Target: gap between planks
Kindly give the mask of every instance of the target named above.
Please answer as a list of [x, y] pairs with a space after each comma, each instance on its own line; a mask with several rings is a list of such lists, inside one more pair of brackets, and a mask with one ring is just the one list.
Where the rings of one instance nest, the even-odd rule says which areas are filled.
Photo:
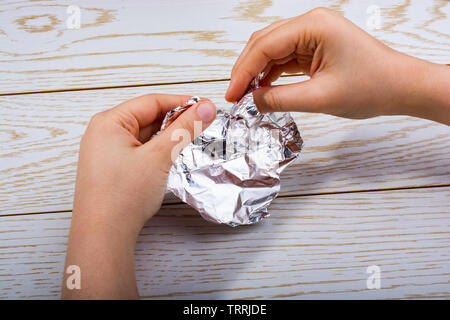
[[[172, 82], [162, 82], [142, 84], [119, 85], [115, 86], [92, 87], [80, 88], [76, 88], [60, 89], [52, 90], [30, 91], [20, 92], [4, 93], [0, 93], [0, 97], [3, 96], [13, 96], [22, 95], [39, 94], [56, 93], [78, 91], [103, 90], [104, 89], [122, 89], [126, 88], [147, 87], [169, 85], [194, 84], [197, 83], [225, 82], [230, 80], [230, 78], [222, 78], [218, 79], [214, 79], [192, 80]], [[297, 73], [295, 74], [288, 74], [282, 75], [279, 77], [289, 77], [304, 76], [304, 73]]]
[[[440, 185], [430, 185], [416, 186], [394, 187], [390, 188], [368, 189], [357, 190], [339, 191], [321, 192], [311, 193], [295, 194], [283, 195], [277, 196], [277, 199], [286, 198], [300, 197], [317, 196], [328, 195], [341, 194], [364, 193], [369, 192], [367, 193], [377, 192], [396, 191], [409, 190], [422, 189], [441, 188], [450, 187], [450, 184], [442, 184]], [[19, 213], [5, 214], [0, 216], [0, 220], [3, 217], [17, 216], [36, 215], [45, 214], [64, 213], [68, 213], [73, 211], [69, 209], [67, 210], [61, 210], [49, 211], [35, 212]], [[184, 202], [178, 201], [177, 202], [167, 203], [162, 204], [161, 208], [169, 206], [184, 204]]]
[[[108, 89], [117, 89], [141, 87], [146, 87], [166, 85], [174, 85], [202, 83], [222, 82], [229, 81], [231, 78], [223, 78], [219, 79], [211, 79], [171, 82], [167, 82], [143, 84], [137, 84], [117, 86], [91, 87], [87, 88], [74, 88], [51, 90], [34, 91], [10, 93], [0, 93], [0, 96], [13, 96], [35, 94], [40, 94], [64, 92], [97, 90]], [[427, 188], [433, 188], [450, 187], [450, 184], [443, 184], [441, 185], [426, 185], [416, 186], [394, 187], [390, 188], [368, 189], [355, 190], [308, 193], [283, 195], [277, 196], [279, 198], [314, 196], [338, 194], [355, 193], [369, 192], [386, 191], [394, 191]], [[18, 213], [1, 215], [1, 217], [29, 215], [44, 214], [48, 214], [60, 212], [70, 212], [73, 210], [68, 210], [46, 211], [38, 212]], [[297, 73], [295, 74], [284, 74], [280, 76], [284, 78], [289, 77], [304, 76], [304, 73]], [[184, 204], [180, 201], [169, 203], [163, 203], [162, 206], [166, 206]], [[450, 63], [445, 65], [450, 66]]]
[[[169, 85], [193, 84], [198, 83], [224, 82], [231, 80], [229, 78], [221, 78], [217, 79], [212, 79], [194, 80], [171, 82], [157, 82], [153, 83], [133, 84], [127, 85], [105, 86], [92, 87], [80, 88], [71, 88], [50, 90], [32, 91], [17, 92], [5, 93], [0, 93], [0, 97], [3, 96], [13, 96], [24, 95], [37, 94], [58, 93], [62, 92], [83, 91], [97, 90], [110, 89], [121, 89], [128, 88], [147, 87]], [[305, 76], [305, 73], [297, 73], [295, 74], [284, 74], [279, 77], [288, 77]], [[450, 66], [450, 64], [446, 64], [446, 66]]]

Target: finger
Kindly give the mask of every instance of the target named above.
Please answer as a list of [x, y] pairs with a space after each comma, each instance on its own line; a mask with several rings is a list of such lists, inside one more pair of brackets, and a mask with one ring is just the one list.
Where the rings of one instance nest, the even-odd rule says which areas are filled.
[[[233, 76], [236, 70], [238, 70], [242, 60], [247, 54], [253, 43], [258, 39], [265, 36], [267, 34], [276, 28], [287, 23], [293, 19], [295, 17], [277, 21], [266, 27], [265, 28], [258, 31], [254, 32], [247, 43], [245, 47], [239, 56], [234, 65], [231, 74], [231, 78], [233, 78]], [[226, 100], [230, 102], [234, 102], [238, 100], [236, 99], [230, 99], [228, 94], [229, 88], [226, 95], [225, 96]]]
[[294, 19], [277, 27], [262, 37], [254, 41], [247, 53], [241, 60], [234, 72], [226, 95], [227, 101], [234, 101], [238, 99], [242, 96], [252, 79], [262, 72], [271, 60], [280, 59], [288, 56], [296, 51], [299, 38], [299, 31], [295, 24]]
[[317, 78], [297, 83], [285, 85], [263, 87], [259, 88], [253, 92], [254, 101], [260, 112], [274, 112], [285, 111], [308, 112], [326, 112], [333, 100], [333, 87], [327, 79], [323, 78]]
[[264, 28], [253, 33], [250, 38], [245, 47], [239, 56], [234, 65], [231, 73], [231, 77], [233, 77], [234, 70], [238, 67], [242, 59], [247, 53], [252, 43], [256, 40], [264, 36], [271, 31], [279, 26], [284, 24], [288, 22], [294, 18], [287, 18], [289, 19], [285, 19], [277, 21]]
[[304, 70], [303, 69], [302, 66], [300, 66], [295, 58], [282, 64], [274, 63], [261, 80], [260, 82], [260, 86], [266, 86], [270, 85], [278, 79], [283, 73], [294, 74]]
[[159, 131], [161, 127], [162, 121], [158, 120], [156, 120], [156, 121], [147, 126], [143, 128], [140, 128], [139, 131], [138, 140], [143, 144], [150, 140], [150, 139], [155, 133]]
[[139, 128], [143, 128], [158, 120], [161, 120], [168, 111], [176, 107], [185, 103], [191, 96], [183, 95], [151, 94], [147, 94], [127, 101], [108, 111], [109, 112], [121, 120], [127, 122], [125, 125], [134, 131], [136, 137], [139, 133]]
[[281, 59], [271, 60], [266, 66], [263, 72], [263, 76], [261, 80], [263, 80], [270, 72], [273, 66], [277, 65], [281, 65], [286, 63], [296, 58], [294, 54], [290, 54], [290, 55]]
[[[173, 162], [178, 156], [184, 147], [185, 147], [197, 137], [204, 130], [212, 123], [216, 115], [216, 107], [212, 102], [206, 99], [202, 99], [196, 104], [189, 108], [184, 112], [167, 128], [157, 136], [151, 139], [148, 143], [143, 146], [148, 152], [148, 154], [152, 153], [161, 163], [164, 169], [169, 169]], [[157, 150], [156, 156], [153, 151]]]

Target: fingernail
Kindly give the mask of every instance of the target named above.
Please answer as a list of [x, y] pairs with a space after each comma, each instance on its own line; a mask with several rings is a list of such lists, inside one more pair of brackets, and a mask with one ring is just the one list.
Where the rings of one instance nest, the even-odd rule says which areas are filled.
[[215, 106], [210, 102], [203, 102], [197, 107], [196, 111], [199, 116], [202, 120], [203, 122], [208, 123], [213, 120], [214, 117], [216, 112]]

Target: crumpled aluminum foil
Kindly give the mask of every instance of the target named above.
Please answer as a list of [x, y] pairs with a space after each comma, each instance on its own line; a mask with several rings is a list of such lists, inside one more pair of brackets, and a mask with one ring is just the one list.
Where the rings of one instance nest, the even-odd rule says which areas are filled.
[[[280, 191], [280, 173], [299, 156], [303, 142], [296, 124], [289, 113], [274, 113], [260, 114], [253, 100], [252, 91], [258, 87], [259, 76], [252, 83], [243, 98], [233, 106], [230, 112], [218, 110], [215, 120], [203, 133], [184, 149], [171, 168], [168, 179], [168, 189], [183, 201], [197, 210], [203, 218], [211, 222], [227, 224], [231, 226], [255, 223], [268, 216], [268, 206]], [[193, 96], [187, 103], [168, 112], [163, 122], [161, 130], [165, 129], [185, 110], [200, 100]]]

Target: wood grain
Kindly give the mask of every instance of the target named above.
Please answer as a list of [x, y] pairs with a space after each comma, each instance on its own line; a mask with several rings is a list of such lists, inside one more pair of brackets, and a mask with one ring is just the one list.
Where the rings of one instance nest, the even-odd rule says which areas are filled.
[[[330, 7], [348, 18], [385, 43], [403, 52], [439, 63], [450, 63], [450, 3], [444, 0], [425, 1], [421, 0], [406, 0], [394, 2], [385, 0], [358, 1], [326, 0], [293, 1], [289, 0], [205, 1], [163, 0], [145, 1], [92, 1], [79, 3], [81, 11], [81, 29], [68, 29], [66, 25], [68, 1], [9, 1], [0, 3], [0, 94], [82, 88], [91, 88], [227, 78], [234, 62], [252, 33], [274, 21], [304, 13], [315, 7], [322, 6]], [[367, 30], [366, 23], [369, 17], [366, 11], [370, 5], [378, 5], [381, 13], [381, 25], [379, 30]]]
[[[282, 198], [275, 201], [270, 207], [271, 217], [256, 225], [236, 228], [212, 224], [203, 220], [193, 210], [181, 205], [166, 206], [144, 226], [138, 241], [135, 254], [138, 285], [142, 296], [148, 298], [203, 299], [250, 299], [267, 298], [271, 299], [364, 298], [402, 299], [407, 298], [450, 298], [450, 216], [448, 206], [450, 188], [423, 188], [425, 189]], [[20, 216], [0, 217], [0, 298], [59, 298], [70, 221], [70, 212]], [[366, 268], [374, 264], [381, 268], [381, 290], [366, 289]]]
[[[71, 210], [76, 170], [79, 141], [91, 116], [95, 113], [118, 104], [127, 99], [147, 93], [156, 92], [196, 94], [211, 98], [219, 107], [229, 108], [231, 104], [224, 104], [223, 95], [226, 89], [227, 82], [208, 83], [89, 91], [0, 97], [0, 181], [0, 215], [22, 213]], [[424, 120], [405, 117], [383, 117], [360, 121], [348, 120], [324, 115], [300, 113], [294, 115], [306, 143], [298, 162], [287, 168], [282, 175], [282, 195], [292, 195], [317, 193], [448, 184], [450, 180], [450, 158], [447, 151], [450, 147], [450, 127]], [[282, 78], [279, 83], [298, 81], [301, 77]]]
[[[0, 188], [0, 298], [59, 298], [71, 212], [79, 141], [91, 115], [138, 95], [155, 92], [194, 94], [211, 98], [219, 107], [226, 108], [223, 97], [232, 65], [252, 32], [274, 21], [303, 13], [317, 6], [331, 7], [366, 30], [368, 5], [379, 5], [381, 12], [381, 30], [367, 31], [387, 44], [405, 53], [440, 63], [450, 63], [450, 1], [425, 1], [349, 0], [291, 1], [287, 0], [207, 1], [108, 1], [94, 0], [81, 4], [81, 30], [66, 29], [67, 1], [15, 1], [0, 2]], [[281, 197], [270, 206], [271, 218], [255, 226], [235, 228], [210, 224], [184, 205], [166, 205], [142, 230], [136, 249], [136, 270], [141, 295], [146, 298], [206, 299], [391, 298], [450, 298], [449, 232], [450, 128], [428, 121], [406, 117], [383, 117], [360, 121], [346, 120], [324, 115], [295, 114], [306, 144], [300, 160], [283, 173]], [[377, 264], [381, 270], [381, 290], [368, 290], [366, 268]], [[303, 77], [282, 78], [281, 83], [300, 81]], [[417, 188], [408, 190], [369, 191], [367, 190]], [[31, 92], [49, 92], [44, 94], [22, 94]]]

